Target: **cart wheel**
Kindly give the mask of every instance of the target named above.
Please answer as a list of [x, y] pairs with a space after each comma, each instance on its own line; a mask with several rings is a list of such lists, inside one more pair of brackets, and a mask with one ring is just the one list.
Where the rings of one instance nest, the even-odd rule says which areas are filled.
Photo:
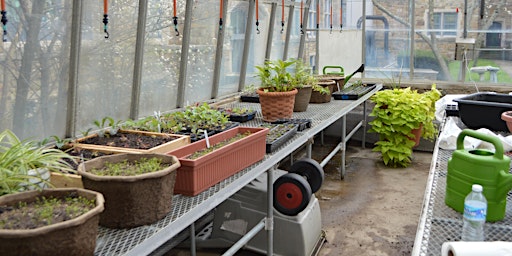
[[295, 216], [306, 208], [312, 196], [311, 188], [307, 181], [303, 177], [298, 174], [292, 173], [288, 173], [281, 176], [273, 183], [274, 193], [274, 208], [281, 213], [290, 216]]
[[317, 192], [321, 187], [324, 180], [324, 172], [322, 166], [316, 161], [310, 158], [304, 158], [295, 162], [290, 168], [290, 173], [296, 173], [304, 177], [308, 182], [310, 186], [313, 193]]

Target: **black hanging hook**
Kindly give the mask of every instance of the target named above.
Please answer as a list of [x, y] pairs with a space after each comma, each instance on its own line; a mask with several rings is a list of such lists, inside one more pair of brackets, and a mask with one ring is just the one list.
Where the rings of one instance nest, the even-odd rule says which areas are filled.
[[342, 24], [340, 24], [340, 33], [342, 33]]
[[300, 26], [300, 32], [302, 36], [304, 33], [303, 29], [303, 25], [301, 23]]
[[259, 22], [257, 19], [256, 24], [256, 28], [257, 34], [260, 34], [259, 26]]
[[1, 21], [3, 25], [2, 28], [3, 26], [3, 36], [2, 41], [5, 42], [7, 41], [7, 29], [6, 25], [8, 21], [6, 16], [7, 12], [3, 10], [1, 12], [2, 18], [1, 16]]
[[219, 20], [219, 30], [222, 30], [223, 25], [223, 21], [221, 17]]
[[103, 22], [104, 24], [104, 31], [106, 35], [105, 36], [106, 40], [107, 39], [109, 38], [108, 25], [108, 14], [104, 14]]
[[180, 34], [178, 30], [178, 25], [177, 27], [178, 23], [178, 17], [176, 16], [173, 17], [173, 22], [176, 34], [176, 36], [179, 36]]
[[281, 29], [280, 33], [282, 34], [284, 31], [284, 21], [282, 21], [281, 24]]

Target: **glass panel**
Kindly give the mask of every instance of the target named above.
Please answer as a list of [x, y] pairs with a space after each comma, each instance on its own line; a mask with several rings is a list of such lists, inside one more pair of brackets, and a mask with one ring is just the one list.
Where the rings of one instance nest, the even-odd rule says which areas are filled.
[[240, 72], [242, 65], [242, 61], [245, 33], [247, 22], [249, 4], [245, 1], [229, 1], [229, 4], [227, 16], [225, 23], [223, 54], [223, 58], [220, 77], [219, 94], [220, 95], [231, 93], [238, 91], [238, 85], [240, 77]]
[[[289, 46], [288, 47], [288, 57], [291, 58], [299, 58], [298, 54], [300, 41], [301, 32], [300, 23], [300, 5], [296, 5], [294, 9], [294, 13], [293, 18], [291, 22], [292, 22]], [[305, 30], [305, 28], [302, 29]]]
[[259, 34], [256, 30], [256, 27], [251, 33], [251, 44], [249, 55], [247, 69], [247, 73], [245, 83], [247, 85], [251, 85], [259, 86], [259, 82], [257, 78], [255, 73], [256, 71], [255, 66], [259, 65], [263, 65], [265, 56], [267, 38], [269, 25], [271, 6], [267, 4], [263, 4], [260, 0], [258, 9], [259, 17]]
[[[152, 115], [156, 111], [164, 111], [174, 109], [177, 104], [177, 87], [179, 79], [179, 74], [181, 51], [181, 36], [177, 36], [173, 22], [173, 12], [174, 8], [171, 1], [164, 2], [155, 0], [148, 1], [148, 12], [146, 26], [146, 36], [144, 48], [144, 57], [142, 73], [142, 79], [139, 115], [144, 116]], [[183, 24], [185, 5], [185, 1], [178, 1], [177, 15], [179, 24]], [[179, 27], [178, 31], [182, 34]]]
[[446, 32], [445, 31], [444, 35], [449, 35], [454, 36], [456, 35], [457, 23], [457, 13], [444, 13], [444, 19], [443, 28], [444, 28]]
[[6, 42], [0, 42], [0, 130], [9, 129], [14, 131], [20, 139], [40, 139], [55, 135], [63, 137], [65, 133], [66, 110], [67, 98], [70, 36], [71, 28], [72, 1], [54, 1], [50, 2], [36, 0], [30, 1], [6, 1], [7, 31]]
[[[283, 5], [279, 4], [277, 6], [274, 28], [273, 33], [271, 55], [270, 59], [273, 60], [279, 59], [283, 59], [283, 56], [286, 36], [287, 20], [288, 18], [289, 8], [285, 7], [283, 11], [282, 6]], [[282, 21], [283, 17], [284, 13], [284, 21]]]
[[108, 30], [111, 36], [106, 40], [103, 28], [103, 1], [83, 1], [82, 39], [80, 55], [78, 90], [77, 131], [84, 131], [89, 127], [93, 128], [93, 122], [108, 116], [118, 120], [124, 120], [128, 119], [130, 112], [131, 93], [133, 81], [133, 67], [135, 51], [138, 4], [132, 0], [111, 1], [108, 10], [109, 17]]
[[185, 104], [189, 105], [193, 103], [210, 99], [213, 82], [213, 71], [215, 60], [215, 56], [218, 28], [219, 30], [219, 1], [195, 1], [192, 13], [192, 24], [190, 34], [190, 44], [187, 73], [187, 80], [185, 92]]

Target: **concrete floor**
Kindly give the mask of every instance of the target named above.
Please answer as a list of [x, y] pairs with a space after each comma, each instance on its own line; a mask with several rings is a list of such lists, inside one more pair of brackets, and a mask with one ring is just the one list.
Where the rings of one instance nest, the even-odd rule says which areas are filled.
[[[412, 250], [423, 201], [424, 193], [431, 162], [432, 153], [428, 152], [415, 151], [413, 155], [413, 162], [410, 167], [400, 169], [386, 168], [380, 160], [380, 154], [371, 151], [371, 145], [363, 149], [360, 142], [352, 143], [347, 147], [346, 178], [340, 181], [339, 169], [340, 159], [339, 153], [324, 167], [325, 179], [321, 189], [315, 194], [320, 202], [322, 218], [322, 228], [326, 233], [326, 240], [318, 255], [410, 255]], [[336, 139], [330, 138], [325, 138], [323, 147], [317, 140], [313, 146], [313, 158], [320, 162], [337, 143]], [[222, 255], [222, 250], [202, 250], [196, 255]], [[186, 250], [173, 250], [166, 255], [186, 256], [191, 254]], [[236, 255], [258, 255], [247, 251], [241, 251]], [[297, 152], [295, 158], [301, 157], [305, 152]]]

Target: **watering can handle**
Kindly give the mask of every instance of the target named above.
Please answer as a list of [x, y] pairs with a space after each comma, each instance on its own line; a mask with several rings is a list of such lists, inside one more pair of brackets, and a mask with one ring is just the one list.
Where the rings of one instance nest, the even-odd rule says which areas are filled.
[[[323, 74], [336, 74], [343, 75], [344, 73], [344, 69], [340, 66], [324, 66], [323, 70]], [[341, 70], [339, 72], [331, 73], [326, 72], [327, 69], [337, 69]]]
[[495, 152], [494, 157], [499, 159], [503, 159], [504, 153], [503, 145], [499, 138], [495, 136], [482, 133], [469, 129], [463, 129], [457, 138], [457, 149], [464, 149], [464, 139], [467, 135], [468, 136], [488, 142], [494, 145], [495, 149]]

